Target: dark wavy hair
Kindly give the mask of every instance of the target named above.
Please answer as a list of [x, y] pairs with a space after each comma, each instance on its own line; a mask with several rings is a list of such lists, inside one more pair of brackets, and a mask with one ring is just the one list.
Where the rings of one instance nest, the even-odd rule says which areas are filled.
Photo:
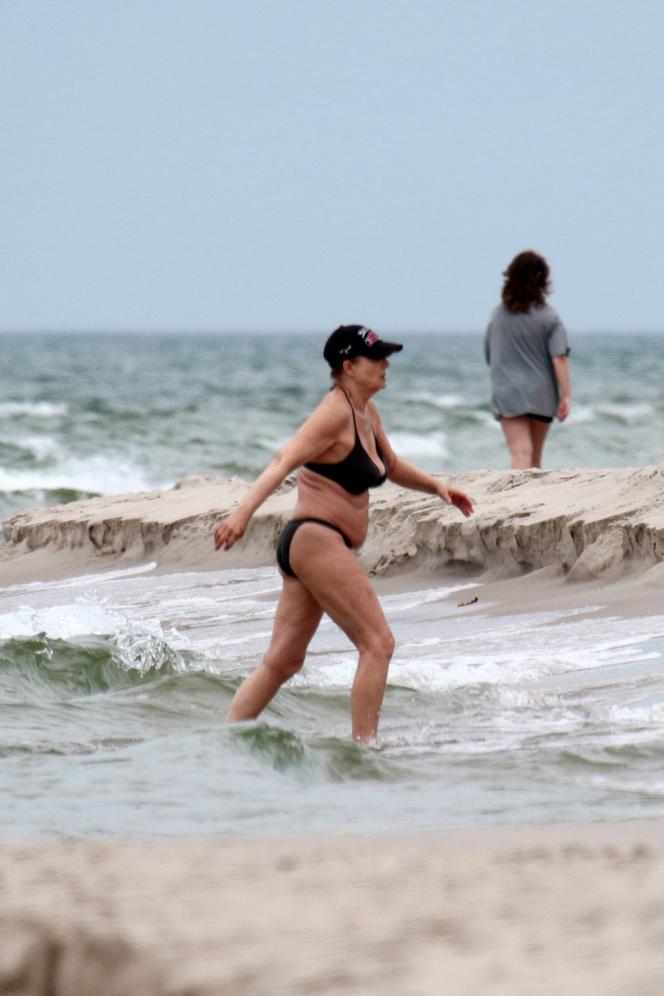
[[550, 270], [547, 262], [542, 256], [531, 250], [517, 254], [503, 273], [505, 280], [502, 292], [502, 301], [508, 310], [515, 313], [527, 313], [533, 306], [542, 307], [545, 302], [545, 297], [550, 291]]

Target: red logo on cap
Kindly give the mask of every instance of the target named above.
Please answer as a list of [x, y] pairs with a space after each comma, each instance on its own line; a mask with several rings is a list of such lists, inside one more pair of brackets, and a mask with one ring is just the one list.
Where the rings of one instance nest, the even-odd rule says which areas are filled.
[[372, 346], [380, 338], [375, 332], [371, 331], [367, 331], [364, 337], [364, 340], [367, 346]]

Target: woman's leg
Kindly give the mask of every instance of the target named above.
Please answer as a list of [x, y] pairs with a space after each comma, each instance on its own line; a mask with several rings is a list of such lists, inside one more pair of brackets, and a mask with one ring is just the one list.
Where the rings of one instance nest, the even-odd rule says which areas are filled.
[[531, 419], [526, 415], [511, 418], [501, 417], [500, 422], [505, 435], [510, 455], [512, 469], [526, 469], [533, 466], [533, 445], [530, 428]]
[[529, 427], [532, 449], [532, 467], [541, 468], [543, 451], [545, 441], [550, 428], [550, 424], [542, 421], [530, 418], [529, 421]]
[[290, 548], [290, 560], [294, 570], [320, 607], [336, 622], [358, 649], [359, 659], [351, 697], [352, 737], [361, 743], [370, 743], [376, 736], [390, 661], [394, 648], [394, 639], [377, 597], [365, 572], [353, 552], [347, 548], [341, 536], [327, 527], [305, 522], [298, 530]]
[[268, 704], [281, 686], [300, 669], [303, 663], [308, 645], [320, 622], [322, 610], [313, 597], [298, 579], [284, 576], [282, 593], [276, 611], [270, 645], [261, 663], [245, 680], [235, 694], [227, 716], [227, 723], [255, 718]]

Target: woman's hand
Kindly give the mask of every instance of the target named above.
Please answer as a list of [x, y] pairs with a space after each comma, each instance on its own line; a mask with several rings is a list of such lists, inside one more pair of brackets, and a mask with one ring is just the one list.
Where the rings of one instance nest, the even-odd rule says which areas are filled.
[[473, 514], [474, 508], [472, 500], [466, 493], [457, 489], [449, 488], [445, 485], [441, 483], [439, 493], [442, 500], [458, 508], [466, 518]]
[[228, 550], [244, 535], [249, 519], [245, 512], [238, 508], [225, 517], [217, 526], [214, 534], [215, 550], [223, 549]]
[[561, 423], [565, 420], [569, 414], [571, 405], [571, 399], [568, 397], [563, 397], [560, 401], [555, 414], [555, 416]]

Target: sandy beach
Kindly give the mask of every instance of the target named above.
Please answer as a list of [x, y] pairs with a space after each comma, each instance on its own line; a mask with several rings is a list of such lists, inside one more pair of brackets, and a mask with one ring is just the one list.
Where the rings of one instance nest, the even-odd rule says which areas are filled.
[[[180, 839], [85, 840], [0, 845], [0, 993], [18, 996], [125, 996], [217, 996], [224, 993], [406, 996], [500, 994], [660, 994], [664, 989], [664, 826], [661, 820], [491, 828], [463, 831], [349, 835], [314, 834], [260, 838], [238, 835]], [[479, 512], [468, 523], [427, 497], [389, 488], [372, 504], [370, 535], [362, 555], [381, 592], [407, 589], [419, 580], [481, 579], [483, 598], [498, 612], [593, 604], [630, 616], [661, 613], [664, 546], [664, 503], [660, 468], [640, 470], [476, 473], [457, 478], [474, 495]], [[246, 485], [238, 480], [194, 479], [168, 492], [103, 498], [24, 513], [6, 523], [0, 563], [5, 586], [152, 563], [158, 573], [219, 567], [209, 542], [213, 522], [241, 496]], [[223, 561], [227, 566], [267, 563], [294, 496], [287, 487], [261, 509], [244, 542]]]
[[616, 824], [521, 828], [451, 833], [272, 839], [200, 839], [105, 842], [68, 841], [41, 846], [3, 845], [0, 849], [0, 992], [25, 996], [218, 996], [222, 994], [316, 994], [320, 996], [432, 996], [444, 992], [452, 996], [558, 994], [659, 996], [664, 984], [664, 828], [661, 821]]
[[[436, 499], [388, 484], [371, 498], [369, 534], [359, 556], [371, 575], [381, 582], [379, 590], [403, 590], [423, 582], [481, 579], [498, 606], [517, 606], [526, 611], [541, 605], [583, 605], [589, 600], [610, 604], [622, 612], [644, 614], [660, 612], [664, 574], [664, 469], [659, 467], [598, 470], [512, 471], [476, 471], [447, 478], [455, 485], [468, 490], [475, 502], [476, 512], [468, 521]], [[250, 567], [274, 563], [274, 546], [296, 500], [291, 480], [254, 515], [245, 537], [230, 552], [215, 553], [211, 538], [215, 523], [239, 501], [249, 485], [239, 478], [190, 477], [168, 490], [97, 498], [21, 513], [4, 522], [5, 543], [0, 546], [0, 575], [5, 585], [44, 581], [150, 563], [157, 572]]]

